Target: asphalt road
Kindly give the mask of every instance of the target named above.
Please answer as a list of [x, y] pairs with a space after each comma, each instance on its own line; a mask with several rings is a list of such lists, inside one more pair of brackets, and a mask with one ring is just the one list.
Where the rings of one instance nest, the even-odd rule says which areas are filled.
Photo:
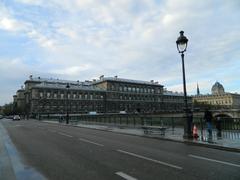
[[26, 163], [35, 168], [47, 178], [55, 180], [65, 179], [70, 180], [79, 179], [88, 180], [115, 180], [119, 179], [136, 180], [183, 179], [196, 179], [201, 180], [206, 179], [227, 180], [231, 179], [240, 180], [240, 153], [218, 150], [204, 147], [188, 145], [183, 143], [178, 143], [169, 141], [146, 138], [104, 131], [45, 123], [31, 120], [27, 121], [5, 121], [2, 122], [12, 141]]

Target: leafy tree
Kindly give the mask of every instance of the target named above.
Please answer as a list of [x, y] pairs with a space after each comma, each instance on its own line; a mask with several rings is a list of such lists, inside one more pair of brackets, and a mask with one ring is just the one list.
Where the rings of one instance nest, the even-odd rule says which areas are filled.
[[7, 116], [15, 114], [14, 113], [13, 108], [14, 110], [13, 106], [14, 108], [13, 103], [8, 103], [10, 104], [6, 104], [2, 107], [3, 115]]

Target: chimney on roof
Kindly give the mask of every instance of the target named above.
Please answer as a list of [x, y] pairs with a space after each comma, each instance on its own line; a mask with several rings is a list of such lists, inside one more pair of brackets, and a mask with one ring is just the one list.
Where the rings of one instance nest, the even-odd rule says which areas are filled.
[[38, 78], [40, 81], [40, 76]]
[[103, 80], [104, 76], [105, 75], [101, 75], [100, 78], [100, 80]]
[[118, 77], [117, 74], [116, 76], [114, 76], [115, 81]]
[[33, 77], [33, 76], [31, 74], [29, 77], [31, 81]]
[[154, 83], [154, 80], [149, 81], [152, 83]]

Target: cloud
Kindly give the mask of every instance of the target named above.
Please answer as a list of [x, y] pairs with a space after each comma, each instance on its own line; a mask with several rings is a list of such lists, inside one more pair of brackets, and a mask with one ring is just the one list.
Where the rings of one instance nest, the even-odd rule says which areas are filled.
[[77, 76], [82, 73], [82, 71], [88, 70], [90, 67], [91, 66], [86, 64], [82, 66], [74, 66], [61, 69], [56, 69], [50, 70], [50, 73], [62, 75], [73, 76]]
[[30, 30], [27, 33], [28, 37], [31, 39], [36, 41], [41, 47], [46, 48], [49, 50], [50, 49], [54, 49], [54, 45], [55, 41], [54, 43], [55, 40], [47, 37], [44, 35], [40, 33], [34, 29]]
[[[118, 75], [125, 78], [148, 80], [154, 79], [169, 89], [182, 91], [182, 79], [181, 58], [177, 52], [175, 43], [181, 29], [189, 39], [189, 45], [185, 57], [185, 63], [188, 92], [195, 93], [196, 81], [203, 87], [203, 91], [207, 92], [212, 83], [219, 79], [229, 87], [239, 89], [236, 85], [239, 80], [231, 77], [238, 76], [237, 70], [230, 67], [240, 67], [239, 60], [240, 56], [238, 52], [240, 36], [239, 32], [240, 26], [238, 22], [240, 17], [239, 9], [240, 5], [237, 1], [229, 1], [216, 3], [205, 0], [201, 1], [191, 1], [167, 0], [163, 1], [147, 0], [112, 0], [108, 1], [88, 0], [15, 0], [16, 4], [6, 3], [0, 3], [0, 29], [7, 32], [8, 37], [18, 42], [12, 49], [24, 49], [22, 53], [6, 55], [6, 59], [19, 59], [19, 69], [13, 69], [23, 78], [27, 73], [42, 74], [71, 79], [89, 79], [103, 74], [111, 76]], [[4, 69], [5, 74], [10, 70]]]
[[0, 21], [0, 29], [2, 29], [10, 31], [18, 31], [22, 29], [23, 29], [23, 28], [22, 24], [19, 23], [13, 19], [7, 18], [1, 18]]
[[12, 17], [11, 18], [11, 14], [9, 10], [1, 3], [0, 4], [0, 29], [8, 31], [16, 32], [19, 31], [24, 30], [26, 25], [24, 22], [18, 21]]
[[44, 2], [44, 0], [16, 0], [14, 1], [20, 2], [25, 4], [34, 5], [42, 5]]

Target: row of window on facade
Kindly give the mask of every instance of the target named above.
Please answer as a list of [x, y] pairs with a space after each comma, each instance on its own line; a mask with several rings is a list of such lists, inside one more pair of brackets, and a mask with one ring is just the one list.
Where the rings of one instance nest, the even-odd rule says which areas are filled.
[[94, 94], [96, 93], [92, 94], [86, 93], [81, 94], [75, 93], [71, 94], [73, 93], [59, 93], [55, 92], [55, 93], [48, 92], [45, 94], [42, 92], [39, 93], [39, 98], [51, 98], [58, 99], [58, 98], [62, 99], [66, 98], [71, 99], [103, 99], [104, 97], [103, 95], [99, 94]]
[[161, 97], [154, 98], [156, 97], [152, 96], [146, 96], [148, 95], [142, 96], [138, 96], [124, 95], [122, 96], [121, 94], [119, 97], [115, 97], [116, 99], [125, 100], [133, 100], [148, 101], [152, 101], [156, 100], [160, 102], [161, 101]]
[[74, 105], [70, 105], [66, 106], [59, 105], [53, 104], [55, 105], [51, 105], [47, 104], [49, 105], [39, 105], [37, 106], [37, 110], [46, 109], [64, 109], [66, 110], [67, 108], [70, 109], [68, 108], [73, 109], [80, 109], [78, 110], [85, 109], [93, 109], [97, 108], [95, 109], [101, 108], [101, 109], [105, 106], [103, 105], [76, 105], [78, 106]]
[[210, 102], [202, 101], [202, 102], [206, 104], [217, 105], [231, 105], [232, 103], [232, 101], [230, 100], [223, 100], [221, 101], [208, 101]]
[[162, 93], [162, 89], [158, 88], [157, 87], [155, 92], [154, 88], [139, 87], [129, 86], [121, 86], [123, 85], [118, 86], [114, 85], [110, 85], [110, 90], [117, 91], [133, 92], [138, 93], [158, 93], [158, 94]]
[[[98, 110], [102, 110], [104, 109], [104, 105], [76, 105], [63, 106], [61, 105], [59, 106], [55, 104], [53, 105], [47, 104], [49, 105], [38, 105], [37, 108], [34, 108], [36, 112], [37, 111], [43, 111], [50, 110], [50, 111], [54, 110], [67, 111], [67, 109], [70, 111], [83, 111], [90, 110], [94, 111]], [[115, 111], [124, 110], [137, 109], [137, 108], [136, 104], [110, 104], [112, 105], [108, 107], [108, 110], [117, 110]], [[150, 109], [155, 108], [160, 110], [163, 109], [179, 109], [180, 106], [174, 105], [176, 104], [172, 105], [170, 104], [163, 107], [151, 105], [152, 104], [146, 104], [143, 109]]]
[[[44, 93], [42, 92], [39, 93], [39, 98], [44, 98], [51, 99], [49, 98], [60, 99], [66, 99], [64, 98], [71, 99], [91, 99], [89, 100], [98, 99], [103, 99], [104, 97], [103, 95], [94, 93], [92, 94], [87, 93], [83, 94], [78, 93], [80, 94], [75, 93], [71, 94], [71, 93], [66, 94], [62, 93], [56, 93], [46, 92], [44, 97]], [[112, 94], [111, 97], [112, 99], [127, 100], [132, 100], [149, 101], [156, 101], [161, 102], [162, 100], [162, 99], [159, 95], [158, 97], [145, 95], [140, 96], [134, 95], [124, 94], [126, 95], [116, 94]], [[164, 100], [170, 101], [168, 100], [173, 100], [177, 101], [183, 98], [175, 98], [171, 96], [166, 96], [165, 95]]]
[[228, 104], [231, 105], [232, 101], [230, 99], [229, 101], [225, 100], [226, 101], [214, 101], [209, 103], [211, 104], [224, 105]]

